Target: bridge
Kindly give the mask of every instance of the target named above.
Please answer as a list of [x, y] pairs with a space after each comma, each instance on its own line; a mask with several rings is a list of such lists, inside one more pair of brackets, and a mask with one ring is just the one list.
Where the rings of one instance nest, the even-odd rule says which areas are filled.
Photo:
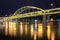
[[[23, 32], [22, 29], [26, 31], [25, 33], [27, 33], [28, 28], [30, 30], [30, 28], [32, 29], [32, 28], [35, 28], [33, 30], [36, 30], [37, 31], [37, 30], [41, 30], [41, 32], [42, 32], [42, 25], [44, 29], [47, 25], [50, 22], [51, 23], [51, 27], [53, 25], [53, 22], [52, 21], [54, 20], [55, 22], [56, 20], [53, 19], [53, 18], [50, 18], [51, 15], [53, 16], [55, 14], [56, 16], [57, 14], [60, 15], [60, 8], [47, 9], [47, 10], [45, 10], [41, 8], [35, 7], [34, 6], [24, 6], [24, 7], [18, 9], [18, 10], [15, 11], [13, 15], [11, 15], [9, 17], [4, 17], [5, 19], [4, 21], [7, 21], [5, 23], [6, 28], [5, 28], [6, 30], [5, 30], [7, 36], [7, 34], [11, 32], [11, 34], [10, 35], [13, 34], [13, 35], [16, 35], [16, 33], [19, 34], [20, 31], [19, 31], [21, 29], [21, 35]], [[17, 32], [14, 31], [14, 30], [17, 30]], [[30, 33], [30, 31], [28, 31], [28, 33]], [[57, 20], [57, 21], [60, 21], [60, 20]], [[23, 28], [26, 28], [26, 29], [23, 29]], [[1, 18], [3, 18], [2, 16]], [[41, 27], [41, 29], [39, 29]], [[13, 32], [12, 29], [13, 29]], [[28, 26], [30, 26], [28, 27]], [[10, 31], [8, 32], [8, 31]], [[42, 33], [41, 34], [42, 35]], [[24, 27], [23, 27], [24, 26]], [[34, 26], [34, 27], [33, 27]], [[22, 27], [23, 27], [23, 28]], [[11, 31], [12, 31], [12, 32]]]
[[[60, 12], [60, 8], [57, 8], [45, 10], [37, 7], [31, 6], [25, 6], [19, 9], [11, 16], [10, 17], [11, 19], [20, 18], [32, 17], [36, 16], [45, 15], [55, 14], [59, 14]], [[29, 10], [32, 9], [34, 10], [32, 12], [28, 11], [28, 13], [24, 13], [24, 14], [22, 13], [26, 10]], [[34, 11], [35, 8], [37, 11]]]

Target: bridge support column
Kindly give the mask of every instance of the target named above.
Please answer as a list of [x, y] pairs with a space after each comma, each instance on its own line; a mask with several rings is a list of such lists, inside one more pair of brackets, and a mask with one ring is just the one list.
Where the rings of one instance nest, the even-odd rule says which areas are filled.
[[43, 18], [43, 23], [42, 21], [43, 25], [43, 27], [44, 33], [43, 31], [44, 35], [43, 33], [44, 37], [43, 35], [43, 40], [47, 40], [47, 31], [46, 33], [47, 29], [46, 25], [47, 27], [46, 23], [47, 25], [46, 20], [46, 15], [44, 11]]

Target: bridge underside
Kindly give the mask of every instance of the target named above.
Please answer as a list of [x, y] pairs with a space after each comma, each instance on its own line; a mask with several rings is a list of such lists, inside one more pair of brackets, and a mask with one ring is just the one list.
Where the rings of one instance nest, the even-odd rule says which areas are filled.
[[[41, 16], [37, 16], [31, 17], [19, 18], [13, 19], [11, 20], [16, 20], [16, 19], [20, 21], [27, 21], [31, 20], [29, 21], [34, 20], [39, 20], [43, 22], [43, 18], [44, 18], [42, 14]], [[55, 20], [56, 20], [60, 19], [60, 14], [52, 14], [50, 15], [46, 15], [46, 21], [51, 19], [52, 17], [54, 21]], [[49, 17], [49, 18], [48, 19], [48, 17]]]

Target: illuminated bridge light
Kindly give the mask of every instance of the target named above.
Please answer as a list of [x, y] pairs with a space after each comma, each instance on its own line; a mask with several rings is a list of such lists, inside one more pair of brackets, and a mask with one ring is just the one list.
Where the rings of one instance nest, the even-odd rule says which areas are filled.
[[37, 38], [37, 20], [35, 20], [35, 27], [34, 36], [34, 40], [38, 39]]
[[23, 33], [23, 24], [24, 23], [20, 22], [20, 34], [22, 37]]
[[38, 37], [41, 38], [42, 38], [43, 34], [43, 28], [42, 23], [38, 23]]
[[37, 20], [35, 20], [35, 30], [37, 30]]
[[53, 6], [53, 3], [49, 4], [52, 6]]

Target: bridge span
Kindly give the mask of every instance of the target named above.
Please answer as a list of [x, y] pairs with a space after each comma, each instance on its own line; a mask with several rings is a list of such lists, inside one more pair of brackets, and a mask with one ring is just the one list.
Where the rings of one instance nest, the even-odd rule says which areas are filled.
[[[0, 17], [0, 18], [3, 18], [3, 23], [5, 27], [5, 35], [10, 35], [10, 36], [17, 36], [17, 35], [22, 37], [23, 35], [26, 35], [28, 37], [27, 35], [30, 35], [31, 37], [33, 37], [34, 40], [37, 40], [38, 39], [39, 40], [39, 38], [42, 38], [42, 37], [47, 37], [48, 40], [52, 39], [51, 40], [54, 40], [56, 38], [56, 34], [58, 37], [60, 37], [60, 34], [59, 34], [60, 32], [59, 31], [60, 30], [60, 8], [47, 9], [47, 10], [45, 10], [41, 8], [35, 7], [34, 6], [24, 6], [24, 7], [20, 8], [19, 9], [15, 11], [13, 15], [11, 15], [9, 17]], [[51, 38], [52, 36], [53, 38]], [[45, 34], [47, 34], [45, 35]], [[59, 29], [59, 30], [58, 29]], [[54, 36], [55, 35], [55, 36]], [[38, 37], [38, 38], [37, 37]], [[60, 39], [60, 38], [59, 39]]]

